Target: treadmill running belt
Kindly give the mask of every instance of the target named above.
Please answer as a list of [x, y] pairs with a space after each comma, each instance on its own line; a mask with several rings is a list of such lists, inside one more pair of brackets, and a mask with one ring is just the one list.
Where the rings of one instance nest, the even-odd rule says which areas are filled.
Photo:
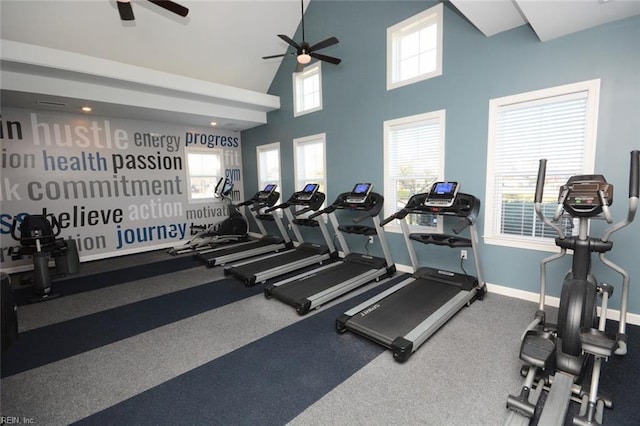
[[268, 246], [274, 243], [264, 240], [258, 240], [252, 242], [235, 246], [225, 248], [223, 247], [219, 250], [208, 253], [201, 254], [201, 256], [207, 259], [211, 259], [219, 257], [242, 252], [261, 247]]
[[296, 303], [318, 293], [359, 275], [371, 270], [371, 266], [352, 262], [343, 262], [336, 266], [329, 268], [311, 276], [276, 287], [272, 291], [273, 295], [284, 301], [290, 301]]
[[320, 253], [313, 253], [309, 250], [304, 250], [297, 249], [284, 252], [280, 255], [254, 261], [243, 265], [235, 266], [229, 269], [229, 273], [246, 277], [280, 266], [282, 266], [311, 257]]
[[[419, 279], [391, 294], [377, 303], [378, 307], [370, 311], [363, 316], [359, 313], [347, 321], [346, 327], [355, 332], [374, 337], [388, 348], [396, 337], [404, 336], [462, 290], [454, 285], [449, 285], [429, 280]], [[360, 312], [365, 312], [368, 308]]]

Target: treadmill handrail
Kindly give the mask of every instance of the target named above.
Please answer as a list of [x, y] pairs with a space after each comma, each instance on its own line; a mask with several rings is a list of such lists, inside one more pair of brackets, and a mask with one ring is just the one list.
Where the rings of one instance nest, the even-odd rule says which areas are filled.
[[409, 215], [409, 211], [405, 209], [402, 209], [397, 212], [383, 220], [380, 225], [384, 226], [389, 223], [395, 219], [403, 219], [408, 213]]

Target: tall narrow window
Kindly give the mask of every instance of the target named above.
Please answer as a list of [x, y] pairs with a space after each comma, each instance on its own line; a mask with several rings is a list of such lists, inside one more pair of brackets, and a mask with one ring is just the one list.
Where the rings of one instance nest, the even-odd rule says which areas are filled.
[[314, 64], [306, 67], [303, 71], [293, 74], [294, 117], [320, 110], [322, 109], [322, 91], [321, 68], [321, 63], [317, 62]]
[[294, 147], [295, 190], [296, 191], [301, 190], [307, 183], [315, 183], [319, 184], [319, 191], [326, 193], [326, 173], [325, 152], [326, 134], [319, 134], [302, 138], [294, 139], [293, 143]]
[[[444, 145], [445, 111], [441, 110], [433, 112], [391, 120], [384, 122], [384, 175], [385, 217], [389, 216], [404, 206], [412, 195], [428, 191], [432, 183], [444, 179]], [[438, 227], [437, 216], [420, 215], [412, 215], [408, 219], [410, 225]], [[399, 231], [399, 226], [390, 224], [389, 229], [393, 231]]]
[[256, 147], [258, 170], [258, 188], [259, 190], [263, 188], [268, 184], [272, 184], [274, 183], [278, 185], [278, 191], [282, 193], [280, 165], [280, 145], [278, 142], [265, 145], [260, 145]]
[[[571, 175], [592, 173], [594, 168], [599, 89], [599, 79], [490, 100], [489, 106], [488, 169], [486, 185], [485, 232], [485, 241], [491, 244], [547, 250], [553, 247], [554, 231], [539, 221], [534, 211], [534, 196], [539, 159], [544, 158], [548, 159], [542, 209], [551, 217], [556, 206], [559, 188]], [[566, 219], [563, 224], [570, 236], [572, 232], [572, 223]]]
[[443, 7], [441, 3], [387, 29], [387, 89], [389, 90], [423, 80], [442, 75], [442, 45]]
[[214, 198], [215, 188], [219, 179], [223, 176], [222, 165], [222, 150], [199, 150], [191, 149], [187, 151], [187, 161], [189, 189], [189, 201], [208, 201]]

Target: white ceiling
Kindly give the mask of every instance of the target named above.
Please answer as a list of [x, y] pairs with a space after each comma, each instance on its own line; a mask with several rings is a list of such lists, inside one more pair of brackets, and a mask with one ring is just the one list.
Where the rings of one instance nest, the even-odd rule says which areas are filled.
[[[176, 0], [191, 10], [186, 18], [178, 17], [145, 0], [132, 0], [136, 21], [124, 22], [119, 19], [115, 0], [0, 0], [2, 51], [2, 106], [73, 111], [81, 104], [91, 103], [98, 115], [174, 121], [196, 125], [206, 125], [214, 119], [224, 128], [241, 130], [265, 123], [267, 111], [279, 108], [279, 99], [266, 94], [282, 59], [261, 60], [262, 56], [284, 53], [288, 46], [275, 35], [282, 34], [293, 36], [300, 22], [300, 0]], [[540, 40], [545, 41], [608, 22], [640, 14], [640, 0], [451, 0], [457, 9], [487, 37], [528, 23]], [[57, 108], [34, 104], [39, 99], [67, 104]], [[333, 34], [314, 34], [314, 39], [321, 40]], [[343, 58], [342, 66], [348, 66], [348, 58]]]

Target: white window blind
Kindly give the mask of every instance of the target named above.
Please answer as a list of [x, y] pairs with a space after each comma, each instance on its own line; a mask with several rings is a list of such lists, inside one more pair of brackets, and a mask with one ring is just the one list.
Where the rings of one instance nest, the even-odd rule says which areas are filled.
[[[405, 206], [411, 196], [417, 193], [427, 192], [432, 183], [442, 178], [443, 174], [444, 154], [444, 111], [439, 111], [435, 113], [424, 114], [385, 122], [385, 218]], [[432, 226], [436, 224], [434, 218], [424, 215], [409, 218], [409, 224]]]
[[[489, 168], [491, 172], [487, 179], [488, 198], [491, 202], [487, 204], [488, 211], [487, 219], [492, 218], [489, 224], [490, 235], [522, 240], [542, 238], [552, 239], [558, 235], [553, 230], [542, 223], [536, 216], [533, 203], [539, 159], [547, 158], [546, 180], [543, 201], [543, 210], [549, 218], [556, 207], [559, 188], [572, 175], [590, 173], [593, 169], [593, 156], [595, 141], [593, 134], [593, 95], [587, 86], [578, 91], [573, 85], [564, 90], [510, 102], [495, 102], [492, 107], [493, 133], [490, 137], [490, 155]], [[566, 219], [563, 224], [568, 235], [572, 234], [572, 223]]]

